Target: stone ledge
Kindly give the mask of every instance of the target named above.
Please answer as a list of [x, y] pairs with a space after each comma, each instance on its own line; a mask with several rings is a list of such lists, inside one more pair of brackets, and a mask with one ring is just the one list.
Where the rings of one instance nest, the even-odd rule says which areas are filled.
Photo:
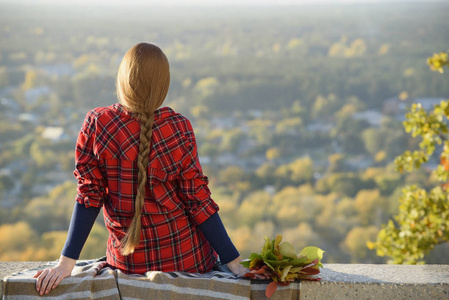
[[449, 265], [385, 265], [363, 264], [325, 264], [321, 272], [322, 282], [301, 282], [301, 299], [430, 299], [449, 299]]
[[[384, 265], [362, 264], [325, 264], [321, 272], [322, 282], [312, 282], [302, 281], [301, 286], [300, 299], [433, 299], [449, 299], [449, 265]], [[0, 295], [3, 291], [3, 277], [20, 271], [26, 269], [35, 268], [48, 262], [0, 262]]]

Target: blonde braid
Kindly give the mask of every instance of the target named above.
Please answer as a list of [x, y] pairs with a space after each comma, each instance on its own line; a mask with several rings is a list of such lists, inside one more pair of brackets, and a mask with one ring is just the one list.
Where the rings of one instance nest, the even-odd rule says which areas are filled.
[[137, 195], [135, 201], [135, 213], [132, 221], [127, 233], [122, 241], [121, 253], [126, 256], [134, 252], [135, 247], [137, 247], [140, 241], [141, 223], [141, 216], [145, 198], [147, 179], [147, 174], [151, 144], [152, 130], [154, 119], [154, 113], [148, 114], [143, 113], [138, 115], [141, 122], [140, 143], [137, 163], [138, 169], [138, 186]]
[[120, 101], [126, 109], [132, 113], [141, 123], [140, 141], [139, 150], [137, 161], [138, 171], [138, 187], [135, 202], [135, 214], [125, 236], [121, 241], [120, 251], [122, 255], [128, 255], [134, 252], [135, 247], [139, 246], [141, 227], [141, 219], [142, 211], [145, 199], [149, 158], [151, 147], [152, 129], [154, 121], [154, 114], [158, 107], [163, 103], [168, 91], [170, 80], [169, 64], [167, 58], [160, 48], [153, 44], [139, 43], [128, 50], [121, 62], [118, 72], [117, 79], [117, 95]]

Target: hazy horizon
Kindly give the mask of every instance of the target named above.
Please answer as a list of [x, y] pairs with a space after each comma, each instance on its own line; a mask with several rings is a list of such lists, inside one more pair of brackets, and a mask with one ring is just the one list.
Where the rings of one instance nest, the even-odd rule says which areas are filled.
[[408, 4], [409, 3], [433, 3], [442, 2], [445, 0], [411, 0], [407, 1], [403, 0], [249, 0], [245, 1], [233, 0], [217, 0], [213, 1], [203, 0], [191, 0], [187, 1], [183, 0], [130, 0], [125, 2], [120, 0], [69, 0], [65, 1], [53, 0], [0, 0], [0, 4], [31, 5], [44, 5], [67, 6], [95, 6], [99, 5], [116, 6], [148, 6], [152, 5], [161, 6], [286, 6], [309, 5], [336, 4], [346, 5], [363, 4], [386, 4], [391, 2]]

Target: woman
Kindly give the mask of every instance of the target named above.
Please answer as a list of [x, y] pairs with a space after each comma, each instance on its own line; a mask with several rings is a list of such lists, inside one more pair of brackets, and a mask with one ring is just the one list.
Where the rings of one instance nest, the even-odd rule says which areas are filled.
[[36, 289], [41, 296], [53, 289], [65, 278], [71, 275], [72, 270], [101, 207], [104, 207], [104, 217], [109, 236], [107, 247], [107, 264], [126, 273], [142, 274], [153, 270], [166, 271], [209, 272], [217, 261], [217, 252], [221, 260], [235, 275], [243, 275], [248, 270], [240, 265], [242, 260], [229, 238], [218, 215], [218, 206], [210, 197], [207, 178], [203, 174], [199, 163], [194, 133], [190, 123], [186, 118], [167, 107], [159, 108], [167, 95], [170, 80], [169, 63], [163, 52], [156, 45], [140, 43], [128, 50], [119, 67], [117, 79], [117, 93], [120, 103], [94, 109], [87, 114], [78, 138], [76, 148], [76, 168], [74, 173], [78, 181], [78, 193], [66, 243], [57, 266], [36, 273]]

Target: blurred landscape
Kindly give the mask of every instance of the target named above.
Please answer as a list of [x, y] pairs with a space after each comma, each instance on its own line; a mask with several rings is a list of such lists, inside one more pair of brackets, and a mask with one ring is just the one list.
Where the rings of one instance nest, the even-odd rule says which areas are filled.
[[[376, 239], [379, 229], [398, 211], [400, 190], [411, 183], [425, 188], [435, 185], [428, 171], [438, 164], [438, 157], [414, 173], [397, 173], [393, 161], [402, 151], [416, 149], [420, 141], [405, 133], [402, 124], [408, 106], [419, 101], [427, 109], [449, 97], [449, 75], [430, 72], [425, 60], [435, 52], [449, 50], [449, 2], [359, 4], [356, 5], [209, 7], [110, 7], [0, 5], [0, 261], [57, 259], [64, 243], [76, 195], [76, 181], [73, 175], [75, 142], [84, 117], [91, 108], [115, 104], [115, 77], [119, 62], [128, 48], [141, 41], [154, 42], [164, 50], [171, 64], [171, 87], [165, 104], [189, 118], [194, 126], [203, 171], [209, 177], [212, 197], [220, 207], [220, 215], [232, 239], [245, 259], [251, 251], [259, 251], [265, 236], [280, 234], [298, 250], [311, 244], [326, 250], [323, 261], [329, 263], [386, 263], [385, 259], [366, 247], [367, 241]], [[93, 258], [105, 255], [107, 232], [99, 216], [80, 258]], [[427, 263], [449, 263], [448, 243], [437, 246], [425, 259]]]

